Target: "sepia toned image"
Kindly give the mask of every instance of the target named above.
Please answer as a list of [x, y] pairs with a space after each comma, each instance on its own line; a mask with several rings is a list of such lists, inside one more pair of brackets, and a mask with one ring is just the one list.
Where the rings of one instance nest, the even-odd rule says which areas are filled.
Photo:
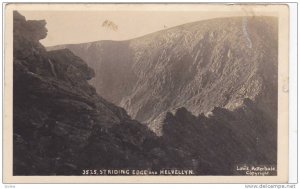
[[6, 45], [5, 73], [6, 101], [4, 139], [5, 146], [4, 159], [6, 171], [4, 177], [9, 182], [43, 182], [40, 176], [47, 176], [54, 183], [69, 182], [63, 180], [64, 176], [72, 176], [74, 182], [97, 183], [106, 182], [129, 183], [146, 182], [151, 183], [174, 182], [188, 183], [203, 182], [287, 182], [288, 96], [287, 88], [288, 71], [288, 8], [284, 5], [237, 5], [171, 4], [90, 4], [83, 5], [68, 4], [11, 4], [6, 7]]

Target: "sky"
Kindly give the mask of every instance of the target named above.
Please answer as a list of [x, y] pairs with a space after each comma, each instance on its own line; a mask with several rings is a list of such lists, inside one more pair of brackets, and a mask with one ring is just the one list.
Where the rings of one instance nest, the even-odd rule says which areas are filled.
[[224, 12], [214, 12], [206, 10], [197, 11], [175, 10], [177, 11], [148, 10], [144, 11], [138, 10], [99, 10], [95, 11], [85, 10], [67, 10], [63, 11], [36, 10], [35, 11], [29, 10], [20, 10], [19, 12], [26, 17], [27, 20], [46, 20], [47, 24], [48, 34], [46, 38], [40, 41], [43, 45], [48, 46], [63, 44], [72, 44], [103, 40], [116, 40], [116, 41], [132, 39], [161, 30], [191, 22], [220, 17], [240, 16], [242, 12], [234, 12], [230, 11]]

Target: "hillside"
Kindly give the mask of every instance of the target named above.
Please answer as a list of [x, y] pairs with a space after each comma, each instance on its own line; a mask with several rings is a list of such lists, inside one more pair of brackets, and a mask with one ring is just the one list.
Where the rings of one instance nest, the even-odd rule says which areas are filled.
[[184, 107], [195, 115], [208, 114], [216, 107], [223, 107], [232, 111], [241, 106], [244, 99], [248, 98], [258, 102], [271, 115], [276, 119], [277, 103], [277, 19], [272, 17], [235, 17], [231, 18], [221, 18], [202, 21], [186, 24], [127, 41], [101, 41], [88, 43], [56, 46], [48, 49], [58, 49], [67, 48], [87, 62], [87, 64], [95, 70], [96, 76], [90, 83], [94, 86], [99, 94], [109, 101], [122, 107], [134, 118], [147, 125], [160, 136], [162, 129], [161, 124], [167, 112], [174, 111], [178, 108]]

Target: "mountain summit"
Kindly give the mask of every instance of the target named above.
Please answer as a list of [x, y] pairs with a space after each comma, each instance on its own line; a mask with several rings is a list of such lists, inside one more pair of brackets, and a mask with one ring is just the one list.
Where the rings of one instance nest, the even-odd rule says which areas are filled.
[[259, 103], [267, 113], [276, 119], [277, 109], [277, 17], [233, 17], [231, 18], [219, 18], [191, 23], [175, 27], [134, 39], [125, 41], [102, 41], [87, 43], [55, 46], [48, 49], [58, 49], [67, 48], [87, 62], [87, 64], [95, 70], [96, 76], [91, 82], [99, 94], [109, 101], [123, 107], [135, 119], [147, 124], [149, 128], [161, 136], [162, 130], [161, 124], [168, 112], [173, 112], [180, 107], [184, 107], [195, 115], [203, 113], [207, 115], [216, 107], [222, 107], [232, 111], [241, 106], [244, 99], [248, 98]]

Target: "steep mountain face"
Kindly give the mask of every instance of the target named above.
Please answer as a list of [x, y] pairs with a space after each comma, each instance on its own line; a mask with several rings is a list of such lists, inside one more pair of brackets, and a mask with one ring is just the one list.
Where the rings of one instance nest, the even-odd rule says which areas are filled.
[[130, 118], [124, 110], [108, 102], [97, 95], [95, 89], [86, 82], [94, 76], [94, 71], [78, 57], [68, 50], [46, 51], [38, 41], [46, 36], [45, 21], [26, 21], [24, 17], [15, 11], [14, 16], [14, 58], [13, 62], [14, 74], [13, 124], [14, 140], [14, 163], [13, 167], [15, 175], [50, 175], [54, 174], [71, 175], [81, 175], [83, 169], [112, 168], [128, 167], [132, 168], [148, 168], [153, 166], [152, 161], [148, 156], [147, 150], [151, 150], [151, 145], [155, 143], [155, 135], [144, 126]]
[[163, 134], [161, 124], [167, 113], [181, 107], [185, 107], [195, 115], [202, 113], [208, 114], [215, 107], [223, 107], [232, 111], [242, 105], [243, 100], [247, 98], [259, 102], [270, 115], [274, 115], [276, 120], [277, 101], [277, 18], [269, 17], [235, 17], [233, 18], [221, 18], [197, 22], [183, 25], [135, 39], [126, 41], [106, 41], [50, 47], [49, 49], [58, 49], [67, 48], [87, 62], [88, 65], [95, 69], [96, 76], [90, 83], [95, 86], [98, 93], [106, 99], [125, 108], [132, 117], [146, 124], [159, 135]]
[[[47, 51], [38, 41], [46, 36], [45, 21], [27, 21], [19, 12], [14, 12], [13, 97], [13, 175], [82, 175], [82, 170], [87, 169], [97, 170], [102, 169], [127, 169], [160, 171], [166, 169], [177, 169], [192, 170], [195, 175], [246, 175], [236, 170], [236, 166], [241, 164], [250, 165], [268, 165], [276, 167], [277, 157], [277, 123], [272, 106], [263, 106], [263, 103], [246, 98], [242, 100], [239, 107], [232, 111], [225, 108], [214, 107], [207, 116], [203, 114], [196, 116], [185, 108], [181, 107], [167, 113], [168, 108], [162, 109], [160, 127], [164, 135], [159, 137], [138, 121], [132, 120], [123, 108], [118, 107], [99, 96], [94, 88], [87, 82], [101, 71], [103, 78], [102, 89], [114, 102], [126, 102], [122, 92], [126, 91], [126, 98], [135, 97], [130, 104], [137, 104], [151, 99], [153, 94], [140, 93], [151, 85], [156, 94], [161, 94], [157, 87], [164, 87], [179, 94], [180, 89], [174, 89], [175, 85], [183, 89], [185, 85], [179, 86], [181, 79], [190, 75], [185, 73], [186, 68], [178, 65], [184, 64], [178, 60], [175, 72], [173, 63], [165, 68], [155, 66], [162, 65], [160, 61], [155, 62], [153, 67], [149, 64], [149, 70], [136, 72], [141, 69], [135, 60], [136, 65], [118, 64], [112, 60], [129, 62], [133, 55], [126, 50], [133, 49], [133, 44], [138, 45], [137, 41], [130, 42], [101, 42], [101, 44], [114, 53], [103, 57], [101, 64], [106, 68], [106, 72], [100, 69], [94, 71], [80, 58], [67, 49]], [[265, 70], [262, 78], [268, 81], [269, 86], [261, 87], [257, 94], [261, 95], [260, 99], [271, 97], [265, 104], [275, 103], [274, 98], [277, 94], [266, 93], [267, 87], [272, 90], [276, 83], [269, 79], [275, 69], [271, 65], [270, 70]], [[139, 44], [141, 49], [145, 48], [154, 51], [149, 45], [158, 41], [151, 39], [159, 34], [154, 34], [144, 39], [145, 45]], [[158, 110], [161, 105], [148, 103], [146, 110], [150, 112]], [[170, 87], [163, 82], [150, 83], [157, 78], [164, 78]], [[215, 100], [213, 95], [209, 102], [202, 104], [204, 109]], [[215, 84], [209, 83], [211, 90], [217, 90]], [[256, 77], [261, 70], [256, 70], [251, 72]], [[178, 103], [173, 109], [179, 105], [180, 99], [169, 98]], [[249, 88], [245, 88], [245, 94], [252, 94]], [[145, 76], [145, 83], [140, 83], [142, 78], [141, 74]], [[137, 112], [141, 111], [145, 105], [141, 104]], [[84, 57], [91, 63], [93, 57], [91, 53], [90, 59]], [[157, 97], [158, 103], [168, 99], [161, 99]], [[154, 76], [154, 68], [160, 75]], [[146, 58], [157, 57], [144, 54]], [[112, 90], [110, 97], [108, 94], [108, 90]], [[180, 75], [169, 75], [174, 72]], [[249, 75], [245, 70], [242, 74]], [[241, 69], [248, 69], [249, 65]], [[89, 52], [94, 53], [91, 48]], [[255, 87], [253, 91], [259, 90]], [[167, 95], [163, 98], [171, 97]], [[191, 71], [199, 72], [193, 69]]]

